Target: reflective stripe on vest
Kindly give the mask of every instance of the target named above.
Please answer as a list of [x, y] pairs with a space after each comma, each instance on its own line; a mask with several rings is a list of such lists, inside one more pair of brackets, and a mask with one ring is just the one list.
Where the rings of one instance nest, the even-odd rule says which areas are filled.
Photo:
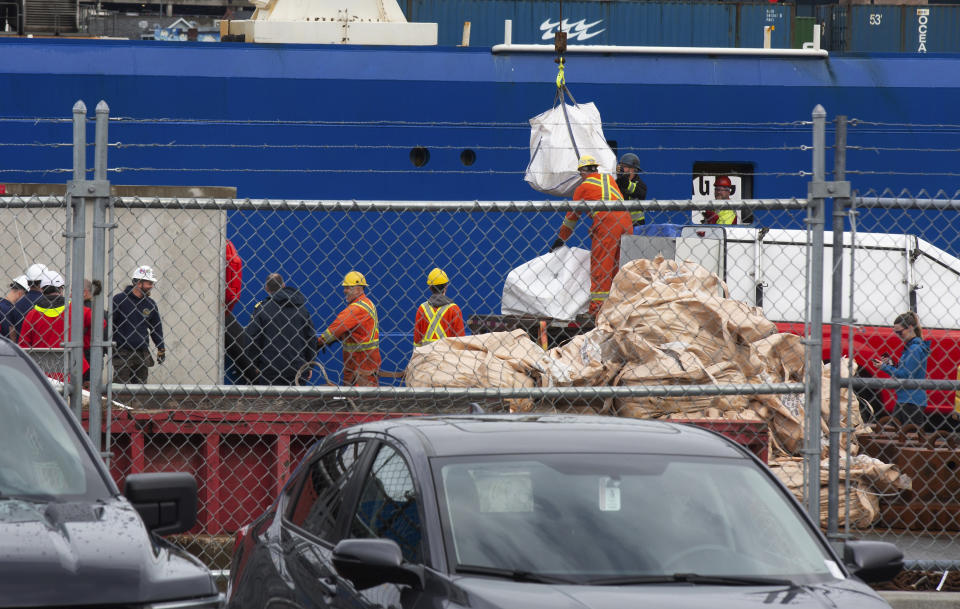
[[440, 339], [447, 337], [445, 330], [440, 323], [446, 313], [453, 305], [453, 303], [449, 303], [443, 306], [439, 309], [434, 309], [427, 301], [421, 305], [421, 307], [428, 323], [428, 327], [421, 342], [414, 345], [419, 346], [427, 343], [434, 342]]
[[34, 309], [47, 317], [52, 318], [58, 317], [63, 314], [66, 306], [62, 306], [48, 309], [47, 308], [43, 308], [38, 305], [34, 307]]
[[370, 337], [367, 341], [357, 343], [344, 340], [343, 345], [344, 352], [356, 352], [372, 350], [379, 348], [379, 342], [378, 321], [375, 308], [360, 300], [352, 302], [349, 306], [357, 305], [364, 309], [373, 320], [374, 324]]
[[591, 301], [603, 301], [607, 299], [609, 295], [609, 291], [602, 291], [600, 292], [591, 292], [590, 297], [591, 295]]
[[[601, 187], [601, 200], [608, 201], [612, 200], [623, 201], [622, 197], [616, 188], [612, 176], [604, 174], [600, 179], [591, 177], [584, 180], [584, 183], [588, 183], [597, 186]], [[598, 211], [591, 211], [591, 217], [594, 217]]]

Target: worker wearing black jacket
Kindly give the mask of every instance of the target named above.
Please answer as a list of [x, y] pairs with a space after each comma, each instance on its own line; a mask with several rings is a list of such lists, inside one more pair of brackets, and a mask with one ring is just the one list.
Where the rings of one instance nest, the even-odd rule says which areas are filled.
[[113, 354], [114, 376], [113, 383], [146, 383], [148, 378], [148, 368], [154, 366], [154, 360], [149, 350], [151, 338], [156, 347], [156, 364], [162, 364], [165, 359], [165, 348], [161, 318], [157, 304], [150, 296], [157, 278], [151, 266], [141, 265], [131, 275], [132, 284], [126, 287], [124, 291], [113, 296], [111, 314], [113, 318], [113, 340], [116, 346]]
[[[647, 188], [645, 182], [638, 176], [641, 171], [639, 157], [631, 152], [622, 156], [617, 168], [617, 176], [616, 181], [624, 200], [646, 200]], [[635, 210], [630, 212], [633, 226], [643, 225], [645, 221], [643, 210]]]
[[[247, 377], [253, 384], [272, 385], [291, 385], [296, 382], [297, 372], [306, 363], [311, 362], [316, 358], [318, 347], [314, 326], [305, 305], [306, 299], [295, 287], [285, 285], [280, 275], [272, 274], [267, 277], [264, 288], [270, 296], [258, 304], [246, 329], [246, 342], [248, 355], [254, 370], [247, 370]], [[302, 380], [310, 378], [307, 371]]]

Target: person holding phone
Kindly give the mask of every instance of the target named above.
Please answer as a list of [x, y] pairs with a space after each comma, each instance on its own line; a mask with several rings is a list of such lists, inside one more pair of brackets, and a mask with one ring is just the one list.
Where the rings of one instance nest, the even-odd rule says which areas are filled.
[[[912, 311], [897, 316], [893, 323], [893, 332], [904, 342], [904, 350], [899, 359], [899, 364], [895, 363], [888, 353], [874, 360], [874, 364], [879, 370], [899, 379], [925, 379], [928, 359], [931, 350], [930, 341], [925, 341], [922, 336], [922, 330], [917, 314]], [[926, 390], [921, 389], [897, 389], [896, 394], [897, 401], [893, 415], [903, 424], [912, 424], [923, 426], [926, 421], [925, 409], [927, 402]]]

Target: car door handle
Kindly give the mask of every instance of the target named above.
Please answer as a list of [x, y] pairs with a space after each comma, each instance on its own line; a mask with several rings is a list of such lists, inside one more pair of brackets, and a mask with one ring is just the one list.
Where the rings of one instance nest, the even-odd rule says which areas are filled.
[[319, 578], [319, 584], [325, 595], [332, 596], [336, 596], [337, 592], [337, 582], [336, 578], [331, 577]]

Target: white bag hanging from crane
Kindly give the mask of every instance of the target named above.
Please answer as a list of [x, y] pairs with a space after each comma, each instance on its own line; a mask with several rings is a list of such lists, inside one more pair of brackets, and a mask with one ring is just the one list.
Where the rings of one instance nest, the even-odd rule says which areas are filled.
[[[603, 132], [600, 114], [594, 103], [578, 104], [563, 82], [562, 68], [557, 80], [558, 90], [553, 108], [531, 119], [530, 161], [526, 170], [525, 179], [534, 189], [545, 194], [567, 198], [571, 196], [582, 179], [577, 170], [577, 162], [582, 155], [590, 155], [598, 159], [600, 172], [615, 175], [616, 156], [609, 146]], [[572, 104], [566, 104], [565, 94], [570, 97]]]

